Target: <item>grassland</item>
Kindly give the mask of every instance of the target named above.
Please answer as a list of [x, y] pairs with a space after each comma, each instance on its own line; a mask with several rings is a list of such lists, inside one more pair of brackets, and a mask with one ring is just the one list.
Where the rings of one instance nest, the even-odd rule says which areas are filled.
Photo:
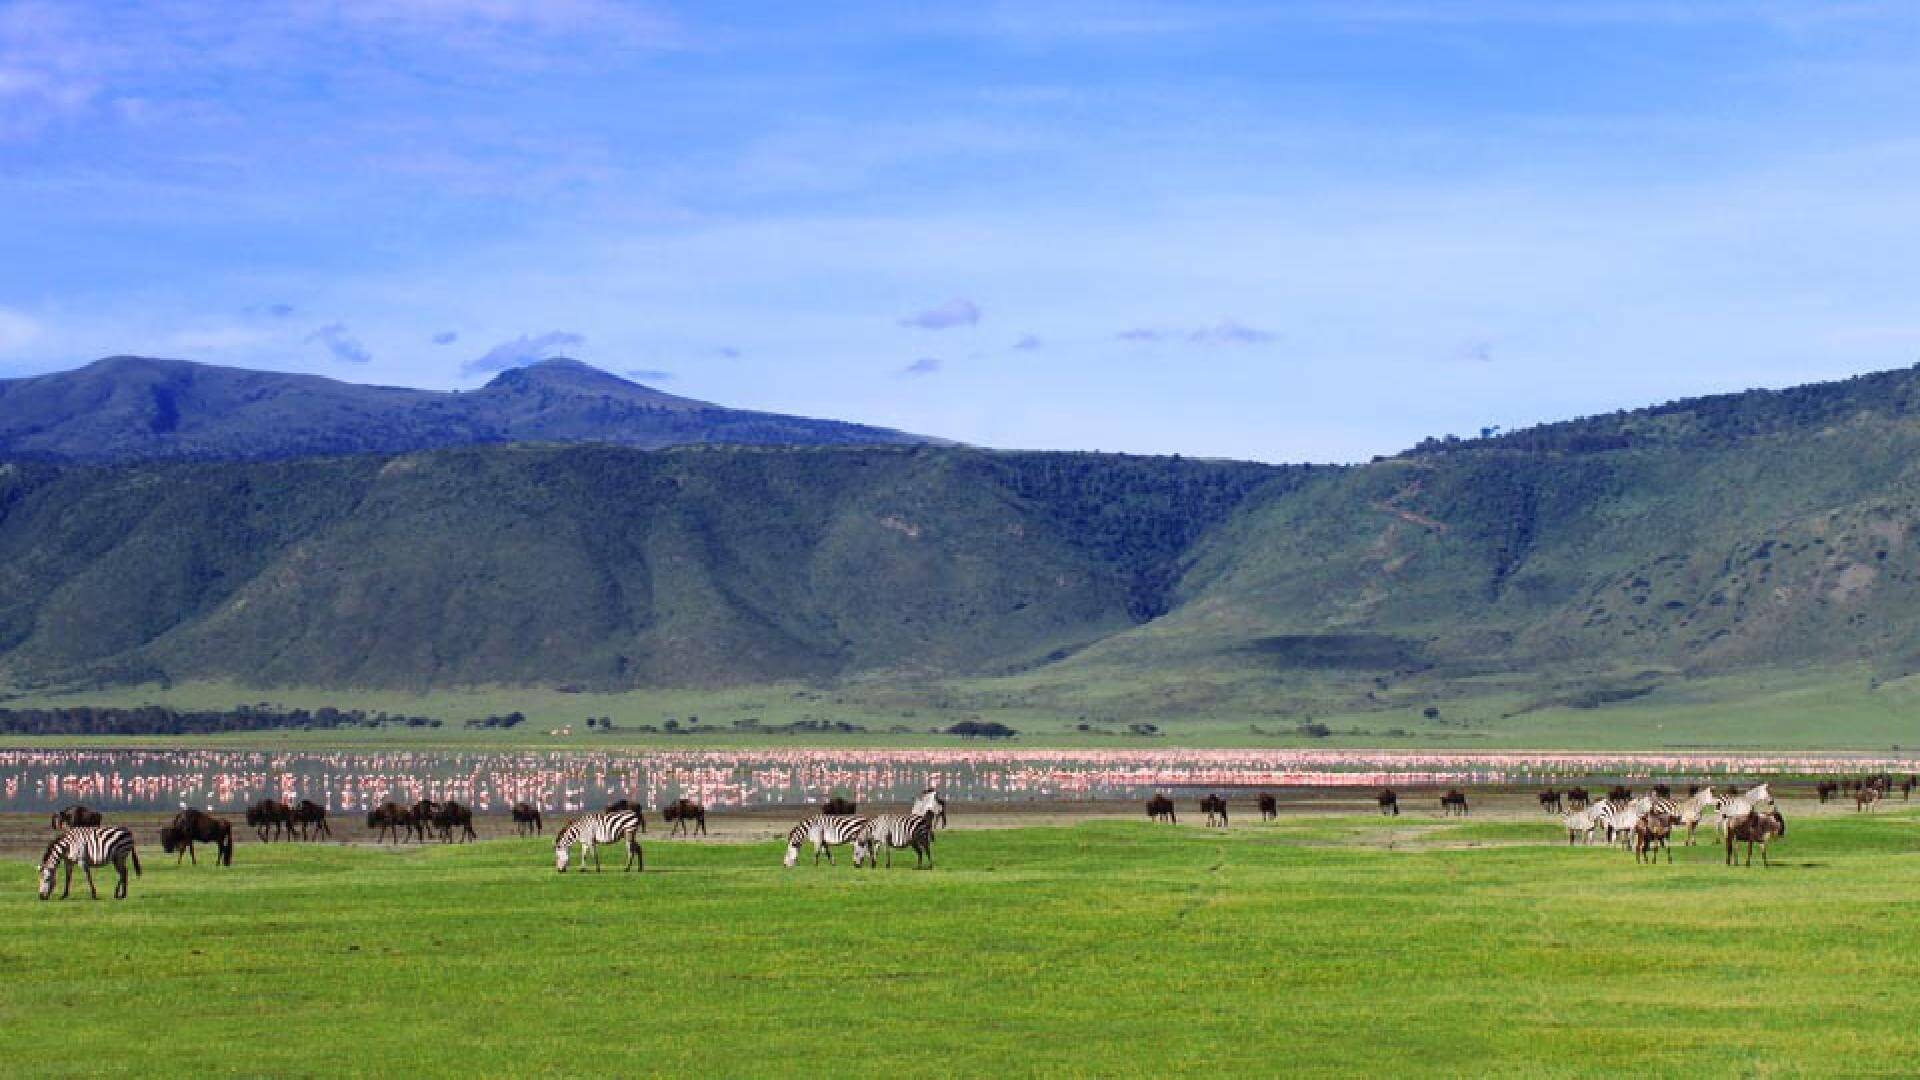
[[[143, 738], [63, 737], [38, 740], [40, 745], [105, 746], [351, 748], [568, 748], [830, 746], [955, 746], [963, 740], [931, 732], [971, 718], [1003, 722], [1020, 732], [1018, 745], [1053, 747], [1347, 747], [1485, 749], [1544, 748], [1611, 750], [1690, 748], [1874, 750], [1920, 746], [1920, 678], [1876, 682], [1864, 671], [1822, 668], [1680, 680], [1633, 699], [1587, 709], [1565, 705], [1537, 708], [1495, 681], [1443, 701], [1435, 719], [1422, 715], [1429, 698], [1414, 690], [1387, 690], [1375, 706], [1363, 711], [1334, 709], [1289, 715], [1242, 711], [1114, 714], [1050, 710], [997, 702], [977, 684], [955, 683], [910, 698], [885, 685], [852, 685], [835, 689], [782, 684], [723, 691], [643, 691], [613, 694], [498, 688], [418, 694], [377, 690], [263, 689], [213, 682], [64, 693], [0, 692], [0, 707], [159, 704], [184, 709], [220, 709], [261, 701], [291, 707], [333, 707], [443, 718], [442, 728], [383, 727]], [[865, 734], [778, 735], [739, 729], [734, 722], [747, 717], [772, 727], [804, 720], [844, 721], [865, 727]], [[466, 729], [464, 719], [517, 711], [530, 719], [513, 729]], [[659, 734], [668, 720], [687, 726], [698, 717], [698, 734]], [[1311, 737], [1298, 731], [1305, 719], [1325, 725], [1331, 734]], [[613, 731], [587, 730], [586, 717], [611, 718]], [[1159, 728], [1153, 736], [1133, 734], [1130, 725], [1143, 719]], [[0, 735], [6, 745], [36, 745], [35, 739]]]
[[1618, 851], [1554, 846], [1547, 820], [1471, 822], [1312, 815], [1222, 832], [1121, 821], [943, 834], [934, 872], [779, 867], [777, 843], [650, 843], [647, 874], [555, 875], [541, 839], [410, 850], [243, 845], [236, 867], [177, 868], [153, 851], [129, 901], [37, 903], [29, 863], [0, 861], [0, 1056], [12, 1074], [708, 1075], [1739, 1075], [1908, 1073], [1920, 1049], [1912, 992], [1920, 970], [1920, 817], [1887, 814], [1798, 816], [1771, 869], [1724, 869], [1714, 848], [1683, 850], [1676, 866], [1640, 867]]

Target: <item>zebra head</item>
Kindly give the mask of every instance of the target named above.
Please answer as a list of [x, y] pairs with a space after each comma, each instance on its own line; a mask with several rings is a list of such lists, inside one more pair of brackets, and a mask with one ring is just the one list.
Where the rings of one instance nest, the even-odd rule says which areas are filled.
[[808, 831], [807, 826], [803, 824], [794, 828], [789, 834], [789, 843], [783, 859], [783, 866], [790, 868], [796, 865], [801, 846], [806, 837]]
[[43, 901], [49, 899], [61, 857], [58, 853], [59, 840], [55, 840], [48, 848], [41, 861], [38, 894], [39, 899]]
[[556, 872], [565, 873], [568, 868], [575, 829], [568, 827], [556, 838], [555, 851]]

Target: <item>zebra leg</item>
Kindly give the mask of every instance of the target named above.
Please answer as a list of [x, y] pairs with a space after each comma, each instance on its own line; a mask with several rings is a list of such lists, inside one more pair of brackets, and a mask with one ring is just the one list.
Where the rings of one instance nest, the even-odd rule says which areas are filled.
[[91, 875], [91, 864], [83, 860], [81, 864], [92, 899], [97, 900], [98, 896], [94, 881]]
[[127, 897], [129, 890], [129, 883], [125, 858], [121, 857], [115, 860], [114, 864], [119, 878], [115, 893], [115, 899], [123, 899]]
[[70, 893], [73, 868], [73, 862], [67, 862], [65, 865], [65, 880], [61, 898], [62, 900], [67, 899]]
[[632, 870], [637, 868], [640, 872], [644, 872], [644, 861], [641, 846], [630, 835], [628, 841], [629, 858], [626, 869]]
[[591, 853], [595, 861], [596, 873], [601, 872], [601, 866], [596, 845], [589, 841], [583, 841], [582, 863], [584, 867], [585, 856]]

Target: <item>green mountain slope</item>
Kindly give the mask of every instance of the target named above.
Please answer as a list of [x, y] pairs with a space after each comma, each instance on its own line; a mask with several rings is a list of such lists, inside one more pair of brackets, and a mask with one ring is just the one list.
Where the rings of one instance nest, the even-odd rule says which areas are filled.
[[[1225, 517], [1250, 489], [1300, 473], [1265, 466], [1114, 457], [1091, 469], [1075, 455], [1002, 455], [960, 450], [693, 450], [651, 453], [599, 447], [509, 447], [284, 463], [176, 464], [98, 469], [8, 464], [0, 483], [0, 654], [12, 679], [229, 677], [264, 683], [394, 686], [506, 683], [697, 686], [882, 670], [934, 674], [996, 671], [1044, 661], [1129, 626], [1159, 600], [1190, 535]], [[1088, 520], [1089, 504], [1116, 510], [1107, 523]]]

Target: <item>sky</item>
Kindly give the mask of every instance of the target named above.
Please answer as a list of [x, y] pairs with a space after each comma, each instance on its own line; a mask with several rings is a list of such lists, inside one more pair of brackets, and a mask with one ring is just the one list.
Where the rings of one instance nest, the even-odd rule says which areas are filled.
[[127, 352], [438, 389], [477, 387], [502, 368], [557, 354], [720, 404], [876, 423], [983, 445], [1320, 461], [1360, 461], [1416, 442], [1755, 386], [1787, 385], [1920, 362], [1920, 4], [1686, 0], [1307, 0], [1297, 3], [615, 3], [601, 0], [308, 0], [295, 4], [0, 2], [0, 378], [40, 374]]

